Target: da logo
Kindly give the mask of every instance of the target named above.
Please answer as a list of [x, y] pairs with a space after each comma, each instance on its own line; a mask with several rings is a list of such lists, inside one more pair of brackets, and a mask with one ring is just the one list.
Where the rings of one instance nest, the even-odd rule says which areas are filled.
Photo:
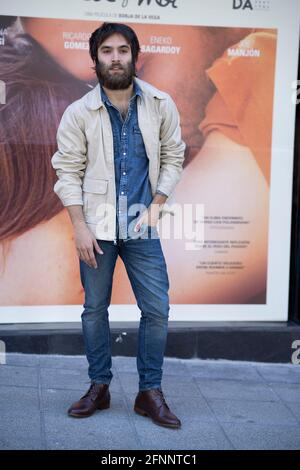
[[240, 8], [244, 9], [248, 8], [252, 10], [253, 10], [253, 7], [250, 0], [233, 0], [233, 9], [240, 9]]

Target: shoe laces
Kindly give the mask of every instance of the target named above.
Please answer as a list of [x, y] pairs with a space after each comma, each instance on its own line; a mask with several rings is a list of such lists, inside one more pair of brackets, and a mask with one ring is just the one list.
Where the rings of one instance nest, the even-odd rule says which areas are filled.
[[161, 389], [155, 389], [156, 392], [155, 393], [160, 396], [159, 397], [161, 402], [161, 406], [165, 405], [169, 411], [169, 408], [167, 404], [163, 393]]
[[97, 386], [97, 384], [96, 383], [92, 383], [89, 388], [85, 395], [80, 398], [82, 399], [88, 396], [89, 396], [93, 399], [95, 399], [98, 393]]

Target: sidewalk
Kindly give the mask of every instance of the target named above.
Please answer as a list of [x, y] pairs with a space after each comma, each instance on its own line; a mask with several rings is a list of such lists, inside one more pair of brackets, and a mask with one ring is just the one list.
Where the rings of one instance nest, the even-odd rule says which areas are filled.
[[162, 388], [170, 408], [182, 421], [182, 429], [169, 429], [155, 425], [149, 418], [138, 415], [133, 411], [134, 400], [139, 387], [135, 357], [113, 357], [113, 377], [110, 388], [111, 394], [111, 409], [99, 411], [87, 419], [75, 419], [67, 416], [66, 411], [72, 402], [78, 400], [89, 387], [86, 358], [82, 356], [71, 356], [6, 354], [6, 365], [0, 365], [0, 449], [107, 449], [181, 450], [242, 449], [300, 449], [300, 365], [258, 363], [204, 360], [194, 359], [188, 360], [165, 358]]

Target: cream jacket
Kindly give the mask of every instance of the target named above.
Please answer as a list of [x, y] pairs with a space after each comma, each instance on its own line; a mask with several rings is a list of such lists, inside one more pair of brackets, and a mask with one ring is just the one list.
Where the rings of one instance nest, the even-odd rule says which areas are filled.
[[[57, 175], [58, 179], [54, 186], [54, 190], [64, 206], [77, 205], [83, 205], [83, 212], [86, 223], [97, 239], [114, 240], [116, 231], [116, 191], [115, 184], [113, 138], [109, 114], [101, 98], [99, 83], [95, 88], [67, 107], [62, 117], [57, 133], [58, 150], [53, 156], [51, 161]], [[149, 162], [149, 179], [153, 197], [158, 189], [168, 196], [160, 215], [164, 212], [172, 212], [171, 205], [173, 201], [172, 193], [181, 176], [185, 145], [181, 138], [181, 132], [179, 114], [174, 102], [168, 94], [160, 91], [146, 82], [135, 78], [142, 91], [142, 97], [137, 97], [138, 120]]]

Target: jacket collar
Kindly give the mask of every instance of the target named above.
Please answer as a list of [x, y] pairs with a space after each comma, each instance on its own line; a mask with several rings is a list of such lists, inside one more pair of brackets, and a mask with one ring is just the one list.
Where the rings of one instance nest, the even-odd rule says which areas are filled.
[[[94, 110], [101, 108], [104, 104], [101, 97], [101, 93], [100, 84], [98, 83], [92, 90], [85, 95], [85, 99], [86, 105], [89, 109]], [[162, 99], [166, 99], [166, 95], [158, 90], [154, 87], [148, 83], [138, 78], [134, 78], [134, 79], [140, 88], [142, 92], [141, 99], [144, 99], [143, 94], [150, 96], [152, 98]]]

